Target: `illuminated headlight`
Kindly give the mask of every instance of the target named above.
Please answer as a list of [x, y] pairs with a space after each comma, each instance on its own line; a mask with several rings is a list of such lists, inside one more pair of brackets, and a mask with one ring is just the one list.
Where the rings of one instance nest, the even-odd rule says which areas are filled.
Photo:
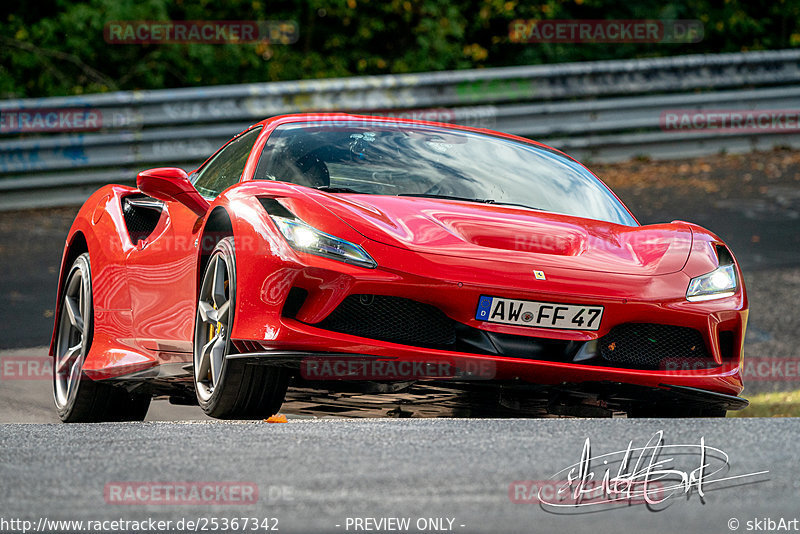
[[690, 281], [686, 295], [686, 299], [690, 301], [702, 301], [722, 298], [734, 295], [737, 285], [737, 279], [735, 269], [733, 264], [726, 265], [722, 265], [713, 271], [703, 275], [694, 278]]
[[325, 257], [347, 263], [369, 268], [374, 268], [378, 265], [361, 246], [325, 233], [318, 230], [298, 219], [271, 215], [272, 219], [286, 240], [295, 250]]

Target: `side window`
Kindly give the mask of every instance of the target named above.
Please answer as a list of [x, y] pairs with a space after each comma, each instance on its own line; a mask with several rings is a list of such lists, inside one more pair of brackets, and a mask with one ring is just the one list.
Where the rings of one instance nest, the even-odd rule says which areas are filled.
[[260, 126], [244, 134], [232, 141], [215, 156], [199, 173], [194, 183], [195, 188], [205, 197], [215, 197], [223, 191], [239, 181], [243, 172], [247, 159], [261, 129]]

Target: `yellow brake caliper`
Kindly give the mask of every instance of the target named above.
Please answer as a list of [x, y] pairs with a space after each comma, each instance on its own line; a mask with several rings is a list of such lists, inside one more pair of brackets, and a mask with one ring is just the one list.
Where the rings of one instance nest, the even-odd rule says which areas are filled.
[[[209, 338], [208, 336], [209, 341], [214, 338], [215, 335], [219, 334], [222, 328], [222, 324], [219, 320], [216, 325], [210, 324], [209, 327]], [[210, 381], [212, 380], [211, 373], [211, 369], [209, 368], [207, 379]], [[224, 284], [226, 291], [229, 285], [229, 281], [227, 279]], [[212, 302], [213, 309], [217, 310], [216, 304]]]

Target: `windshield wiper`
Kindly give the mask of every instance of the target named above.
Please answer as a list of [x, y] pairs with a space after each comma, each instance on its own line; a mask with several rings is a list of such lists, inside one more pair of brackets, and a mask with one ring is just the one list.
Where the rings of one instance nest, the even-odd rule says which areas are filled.
[[327, 186], [319, 186], [314, 188], [317, 190], [330, 193], [362, 193], [350, 188], [345, 187]]
[[439, 194], [417, 193], [402, 193], [395, 196], [408, 197], [433, 198], [471, 202], [486, 203], [487, 201], [483, 199], [478, 199]]
[[534, 210], [542, 211], [544, 209], [523, 204], [500, 201], [497, 201], [492, 199], [488, 199], [483, 201], [483, 202], [491, 204], [502, 205], [506, 206], [521, 207]]
[[536, 210], [540, 210], [542, 209], [523, 204], [506, 202], [502, 201], [497, 201], [493, 199], [479, 199], [438, 194], [416, 193], [405, 193], [396, 195], [399, 196], [429, 198], [435, 198], [479, 203], [521, 207]]

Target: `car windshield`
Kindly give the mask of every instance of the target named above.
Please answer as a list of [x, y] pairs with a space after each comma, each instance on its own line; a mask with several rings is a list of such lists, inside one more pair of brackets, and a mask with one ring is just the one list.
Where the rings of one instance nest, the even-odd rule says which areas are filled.
[[551, 150], [533, 145], [484, 134], [411, 124], [349, 121], [282, 124], [272, 132], [261, 154], [254, 179], [284, 181], [337, 193], [358, 193], [376, 195], [418, 196], [512, 205], [633, 226], [637, 224], [618, 199], [592, 174], [580, 164]]

